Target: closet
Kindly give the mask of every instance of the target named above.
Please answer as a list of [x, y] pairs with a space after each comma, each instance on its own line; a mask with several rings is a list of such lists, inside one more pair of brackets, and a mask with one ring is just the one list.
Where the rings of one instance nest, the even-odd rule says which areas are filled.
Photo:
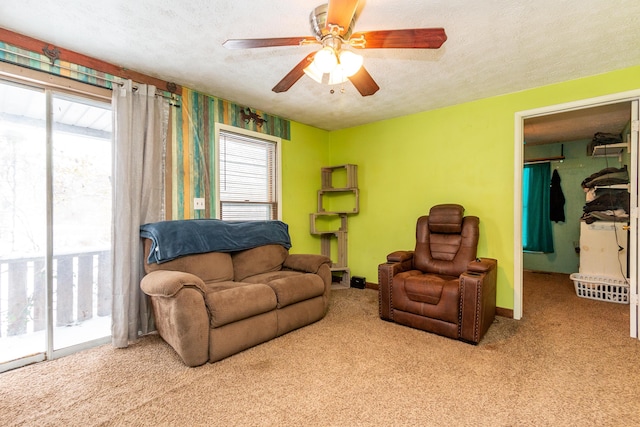
[[[640, 335], [640, 310], [638, 286], [638, 255], [640, 222], [637, 215], [640, 210], [638, 199], [638, 171], [639, 157], [638, 148], [640, 121], [640, 90], [628, 92], [587, 99], [519, 112], [515, 113], [515, 159], [521, 166], [516, 168], [516, 184], [514, 209], [521, 214], [514, 226], [515, 237], [514, 318], [521, 319], [525, 310], [524, 303], [525, 271], [556, 272], [566, 274], [566, 281], [562, 281], [573, 292], [573, 283], [569, 279], [571, 274], [580, 274], [580, 221], [586, 201], [584, 192], [580, 184], [588, 176], [607, 167], [629, 165], [630, 221], [627, 268], [628, 272], [629, 300], [625, 305], [601, 302], [596, 304], [616, 310], [628, 308], [629, 312], [629, 335], [637, 339]], [[567, 200], [565, 206], [566, 222], [554, 223], [553, 227], [555, 247], [553, 253], [526, 253], [523, 249], [522, 240], [524, 212], [522, 184], [524, 167], [523, 160], [538, 157], [557, 157], [560, 143], [565, 145], [565, 160], [548, 160], [552, 170], [558, 170], [561, 180], [561, 185]], [[629, 142], [628, 153], [625, 145], [616, 156], [608, 157], [593, 156], [593, 149], [589, 152], [586, 147], [597, 132], [620, 134], [624, 143]], [[532, 153], [537, 150], [548, 151], [544, 153]], [[583, 258], [583, 267], [588, 261]]]
[[[576, 282], [576, 293], [581, 296], [578, 288], [591, 286], [591, 282], [613, 280], [613, 286], [627, 285], [628, 269], [628, 208], [630, 156], [630, 132], [631, 102], [613, 104], [526, 119], [524, 125], [524, 160], [549, 161], [551, 171], [559, 175], [565, 202], [563, 207], [565, 220], [552, 222], [553, 252], [545, 253], [523, 253], [523, 270], [529, 270], [574, 275], [573, 279], [583, 279]], [[606, 178], [617, 177], [613, 171], [627, 170], [625, 178], [614, 183]], [[617, 139], [603, 141], [603, 136], [616, 135]], [[619, 205], [621, 200], [626, 201], [626, 213]], [[586, 182], [590, 176], [594, 183]], [[590, 184], [588, 189], [582, 184]], [[606, 171], [612, 172], [608, 177]]]
[[[594, 173], [584, 179], [581, 185], [585, 193], [585, 204], [580, 223], [580, 257], [579, 272], [571, 275], [578, 296], [598, 300], [625, 304], [629, 302], [628, 264], [629, 250], [629, 224], [630, 202], [628, 165], [623, 163], [621, 167], [609, 166]], [[594, 157], [617, 157], [620, 163], [624, 162], [624, 154], [629, 152], [629, 144], [610, 138], [606, 143], [588, 147]]]

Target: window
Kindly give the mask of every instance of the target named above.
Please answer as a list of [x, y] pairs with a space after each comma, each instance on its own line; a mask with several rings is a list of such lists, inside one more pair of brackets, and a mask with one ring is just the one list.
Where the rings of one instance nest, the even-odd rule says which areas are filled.
[[221, 126], [218, 131], [218, 184], [219, 218], [225, 220], [273, 220], [280, 218], [279, 199], [279, 139], [251, 132]]

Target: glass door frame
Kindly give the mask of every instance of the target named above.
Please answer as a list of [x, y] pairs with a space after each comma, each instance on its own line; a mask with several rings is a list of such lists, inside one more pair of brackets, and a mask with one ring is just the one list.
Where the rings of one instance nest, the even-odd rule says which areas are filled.
[[0, 80], [44, 92], [46, 100], [45, 124], [46, 134], [45, 158], [46, 226], [45, 273], [45, 307], [46, 311], [45, 326], [46, 341], [43, 352], [24, 356], [14, 360], [0, 363], [0, 373], [41, 361], [56, 359], [86, 349], [111, 342], [111, 335], [56, 349], [54, 347], [53, 287], [53, 261], [54, 257], [53, 234], [53, 150], [54, 122], [53, 99], [55, 94], [61, 94], [74, 96], [105, 103], [111, 103], [111, 90], [100, 88], [83, 83], [55, 76], [5, 63], [0, 63]]

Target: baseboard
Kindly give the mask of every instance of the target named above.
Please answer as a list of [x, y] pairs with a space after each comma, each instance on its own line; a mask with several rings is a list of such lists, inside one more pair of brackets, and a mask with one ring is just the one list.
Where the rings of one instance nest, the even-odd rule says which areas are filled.
[[379, 288], [377, 283], [367, 282], [365, 282], [365, 288], [368, 289], [376, 290], [376, 292]]
[[496, 315], [499, 316], [513, 319], [514, 316], [513, 309], [509, 309], [500, 307], [496, 307]]

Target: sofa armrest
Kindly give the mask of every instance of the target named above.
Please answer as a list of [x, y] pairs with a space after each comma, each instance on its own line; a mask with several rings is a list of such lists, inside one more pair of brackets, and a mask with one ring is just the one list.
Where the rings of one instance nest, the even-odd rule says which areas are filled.
[[182, 288], [195, 288], [204, 295], [206, 288], [204, 283], [198, 276], [185, 272], [165, 270], [156, 270], [144, 276], [141, 281], [140, 285], [145, 294], [152, 296], [174, 297]]
[[283, 264], [283, 268], [310, 273], [317, 273], [320, 267], [325, 264], [331, 264], [331, 259], [323, 255], [307, 254], [289, 254]]
[[323, 281], [325, 288], [323, 295], [324, 314], [326, 314], [329, 304], [329, 299], [332, 281], [331, 268], [332, 262], [330, 258], [322, 255], [312, 254], [289, 254], [283, 264], [283, 268], [285, 269], [297, 271], [314, 274], [317, 274]]
[[149, 295], [153, 309], [156, 328], [163, 339], [172, 346], [187, 366], [197, 366], [206, 362], [209, 358], [209, 335], [210, 321], [204, 298], [205, 288], [204, 282], [197, 276], [185, 272], [165, 270], [156, 270], [145, 275], [142, 279], [140, 285], [145, 294]]

